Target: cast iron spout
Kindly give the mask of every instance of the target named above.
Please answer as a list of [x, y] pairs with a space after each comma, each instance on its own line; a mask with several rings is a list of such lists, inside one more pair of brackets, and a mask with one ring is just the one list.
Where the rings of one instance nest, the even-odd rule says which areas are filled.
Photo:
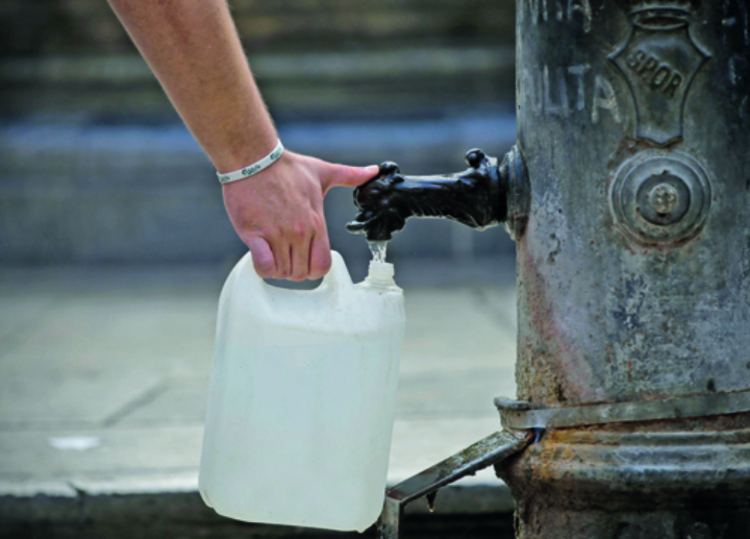
[[347, 225], [349, 232], [364, 233], [369, 241], [386, 241], [391, 239], [393, 233], [401, 230], [409, 217], [436, 217], [454, 220], [473, 228], [481, 229], [506, 222], [508, 214], [508, 193], [509, 183], [506, 165], [498, 167], [496, 158], [486, 156], [481, 149], [472, 149], [465, 155], [470, 168], [459, 173], [433, 176], [404, 176], [393, 161], [380, 164], [380, 174], [354, 191], [354, 200], [359, 212], [354, 220]]

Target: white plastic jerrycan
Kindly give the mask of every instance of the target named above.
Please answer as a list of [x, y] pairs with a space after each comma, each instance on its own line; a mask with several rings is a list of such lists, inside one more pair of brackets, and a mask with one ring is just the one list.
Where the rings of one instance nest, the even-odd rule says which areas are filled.
[[354, 286], [341, 255], [333, 251], [332, 268], [317, 289], [307, 292], [270, 287], [255, 272], [249, 252], [232, 270], [220, 297], [215, 353], [211, 376], [199, 482], [204, 502], [225, 516], [246, 521], [333, 529], [362, 531], [375, 522], [383, 507], [405, 318], [402, 291], [394, 284], [392, 264], [372, 262], [367, 280]]

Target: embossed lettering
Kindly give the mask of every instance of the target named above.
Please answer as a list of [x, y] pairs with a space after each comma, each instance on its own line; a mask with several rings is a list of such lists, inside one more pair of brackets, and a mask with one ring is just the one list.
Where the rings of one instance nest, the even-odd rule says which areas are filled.
[[588, 0], [569, 0], [568, 5], [568, 19], [572, 21], [575, 12], [580, 12], [583, 17], [583, 21], [584, 29], [587, 33], [591, 31], [592, 13], [590, 4]]
[[636, 71], [644, 80], [648, 80], [648, 79], [655, 69], [659, 62], [653, 57], [649, 57], [641, 67]]
[[557, 21], [563, 23], [571, 23], [580, 18], [585, 32], [590, 32], [592, 25], [592, 12], [589, 0], [524, 0], [523, 4], [528, 7], [526, 10], [522, 6], [519, 12], [522, 22], [527, 12], [531, 19], [532, 24], [536, 25], [542, 22], [547, 22], [554, 18]]
[[675, 92], [681, 85], [683, 81], [683, 77], [679, 74], [675, 73], [669, 82], [664, 89], [664, 93], [669, 97], [675, 97]]
[[666, 62], [659, 60], [656, 56], [650, 55], [639, 49], [634, 52], [625, 58], [625, 64], [641, 77], [649, 88], [653, 90], [660, 90], [669, 97], [674, 97], [675, 93], [682, 83], [684, 77], [675, 69]]
[[723, 5], [723, 13], [722, 22], [724, 26], [730, 29], [728, 33], [738, 37], [743, 38], [746, 44], [750, 44], [750, 9], [747, 0], [724, 0]]
[[592, 123], [597, 124], [599, 120], [599, 109], [603, 109], [611, 111], [614, 119], [617, 123], [621, 122], [616, 96], [612, 85], [604, 76], [598, 75], [595, 78], [595, 83], [592, 110]]
[[541, 15], [544, 21], [548, 20], [547, 0], [529, 0], [529, 7], [532, 18], [533, 24], [537, 24]]
[[553, 91], [551, 87], [549, 70], [546, 64], [543, 69], [543, 79], [544, 107], [546, 112], [553, 115], [558, 115], [567, 116], [570, 111], [566, 83], [562, 69], [556, 69], [556, 75], [553, 80], [557, 87], [557, 91], [559, 102], [555, 103], [552, 96]]
[[638, 50], [626, 58], [626, 62], [629, 67], [637, 71], [640, 67], [647, 56], [646, 53], [640, 50]]
[[648, 88], [655, 91], [659, 90], [669, 97], [673, 97], [675, 93], [682, 83], [684, 78], [680, 73], [666, 62], [662, 61], [654, 55], [649, 55], [645, 51], [638, 49], [625, 58], [625, 64], [630, 68], [646, 82]]
[[563, 6], [560, 0], [556, 0], [556, 19], [559, 23], [564, 21], [565, 12], [563, 8]]
[[524, 93], [526, 98], [525, 101], [529, 104], [530, 108], [534, 113], [538, 114], [542, 113], [541, 95], [541, 91], [538, 91], [537, 80], [528, 68], [524, 68], [521, 73], [521, 88]]
[[672, 71], [666, 64], [661, 64], [655, 73], [649, 84], [651, 88], [655, 90], [660, 88], [672, 75]]
[[543, 64], [539, 70], [531, 70], [525, 67], [521, 72], [521, 88], [523, 92], [523, 101], [534, 114], [566, 117], [577, 111], [585, 111], [589, 102], [591, 106], [591, 121], [598, 124], [600, 114], [599, 109], [609, 110], [616, 122], [621, 123], [621, 118], [614, 90], [610, 82], [598, 74], [594, 79], [594, 88], [586, 84], [586, 74], [592, 69], [587, 63], [566, 67], [551, 67]]
[[583, 76], [591, 67], [587, 64], [583, 64], [569, 67], [567, 71], [574, 76], [577, 83], [577, 95], [575, 107], [578, 110], [585, 110], [585, 85]]

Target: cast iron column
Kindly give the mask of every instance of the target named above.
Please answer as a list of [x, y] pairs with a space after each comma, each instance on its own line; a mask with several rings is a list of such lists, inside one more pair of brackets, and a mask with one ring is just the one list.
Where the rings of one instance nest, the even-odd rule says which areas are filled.
[[[583, 406], [596, 403], [639, 402], [685, 396], [706, 396], [750, 390], [750, 3], [745, 0], [517, 0], [517, 101], [519, 146], [530, 180], [530, 211], [525, 233], [517, 237], [519, 322], [517, 377], [518, 398], [537, 408]], [[520, 538], [642, 537], [665, 538], [750, 537], [750, 418], [746, 412], [708, 417], [548, 429], [539, 442], [497, 467], [518, 500], [517, 529]]]

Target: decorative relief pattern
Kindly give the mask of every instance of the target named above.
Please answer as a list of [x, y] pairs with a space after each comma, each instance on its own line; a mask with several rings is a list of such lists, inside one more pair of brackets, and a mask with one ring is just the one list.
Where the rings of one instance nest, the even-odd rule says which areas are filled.
[[695, 43], [689, 32], [689, 13], [680, 9], [668, 8], [645, 9], [633, 13], [633, 30], [627, 41], [610, 59], [619, 69], [627, 81], [635, 103], [637, 118], [636, 136], [663, 145], [681, 137], [683, 132], [683, 117], [684, 105], [694, 77], [711, 56]]

